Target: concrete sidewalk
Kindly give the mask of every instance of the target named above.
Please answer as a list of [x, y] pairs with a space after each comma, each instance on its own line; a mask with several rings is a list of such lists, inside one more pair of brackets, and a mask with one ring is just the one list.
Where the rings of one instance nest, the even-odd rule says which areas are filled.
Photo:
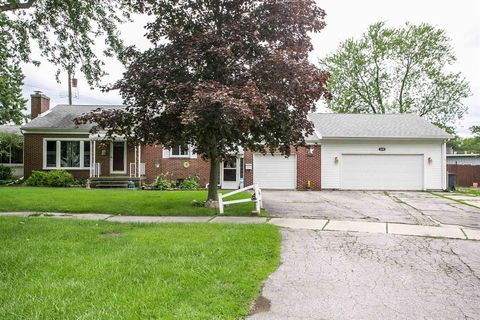
[[11, 216], [24, 217], [35, 216], [65, 219], [72, 219], [106, 221], [125, 223], [228, 223], [257, 224], [268, 223], [284, 228], [304, 230], [336, 231], [351, 232], [360, 232], [378, 234], [390, 234], [440, 238], [462, 239], [469, 240], [480, 240], [480, 229], [465, 228], [460, 226], [430, 226], [382, 222], [346, 221], [315, 219], [293, 218], [238, 217], [220, 216], [127, 216], [87, 213], [83, 214], [65, 213], [45, 213], [23, 212], [0, 212], [0, 216]]

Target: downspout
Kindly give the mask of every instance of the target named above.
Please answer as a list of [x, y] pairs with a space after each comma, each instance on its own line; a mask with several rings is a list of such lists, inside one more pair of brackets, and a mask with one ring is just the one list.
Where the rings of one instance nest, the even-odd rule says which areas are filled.
[[447, 188], [447, 181], [448, 177], [447, 175], [446, 156], [446, 144], [447, 140], [444, 140], [443, 144], [442, 142], [442, 153], [441, 151], [442, 157], [441, 161], [442, 167], [442, 190], [446, 190]]

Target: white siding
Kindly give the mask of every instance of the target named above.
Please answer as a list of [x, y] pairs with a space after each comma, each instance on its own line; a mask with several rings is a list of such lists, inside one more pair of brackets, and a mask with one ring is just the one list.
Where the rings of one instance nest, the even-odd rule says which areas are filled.
[[447, 164], [470, 165], [480, 165], [480, 157], [478, 156], [461, 156], [449, 155], [451, 156], [447, 156]]
[[[445, 170], [445, 157], [442, 151], [444, 143], [437, 140], [422, 141], [368, 140], [322, 140], [321, 175], [322, 189], [341, 189], [341, 165], [343, 154], [371, 154], [410, 155], [423, 155], [423, 160], [424, 188], [428, 190], [440, 190], [444, 188]], [[385, 148], [385, 151], [379, 151], [379, 148]], [[427, 161], [429, 157], [433, 160], [431, 162]], [[338, 163], [334, 160], [338, 156]]]

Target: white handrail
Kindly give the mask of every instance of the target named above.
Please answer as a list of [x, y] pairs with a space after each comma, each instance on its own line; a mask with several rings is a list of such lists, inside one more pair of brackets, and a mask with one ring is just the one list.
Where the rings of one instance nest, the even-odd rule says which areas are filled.
[[94, 169], [94, 177], [100, 177], [101, 173], [101, 164], [99, 163], [95, 163], [94, 166], [95, 164]]
[[[258, 214], [263, 207], [261, 190], [256, 183], [255, 185], [248, 186], [244, 188], [238, 189], [223, 195], [224, 194], [218, 193], [219, 214], [224, 214], [224, 208], [226, 205], [239, 203], [250, 202], [255, 202], [255, 209]], [[224, 199], [231, 196], [244, 191], [251, 190], [249, 189], [253, 189], [254, 193], [251, 198], [240, 199], [227, 201], [224, 201]]]

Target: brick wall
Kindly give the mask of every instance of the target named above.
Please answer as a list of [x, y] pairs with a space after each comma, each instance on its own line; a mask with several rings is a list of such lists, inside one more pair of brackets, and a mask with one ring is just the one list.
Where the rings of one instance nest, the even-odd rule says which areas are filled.
[[[185, 158], [163, 158], [163, 148], [159, 145], [147, 145], [142, 147], [141, 162], [144, 162], [146, 167], [146, 182], [149, 183], [153, 182], [156, 177], [161, 173], [168, 173], [172, 175], [173, 179], [184, 179], [194, 175], [197, 171], [199, 173], [201, 186], [205, 186], [208, 182], [210, 169], [210, 162], [202, 160], [199, 155], [197, 159]], [[189, 162], [189, 167], [185, 168], [184, 163]], [[157, 168], [156, 163], [160, 166]]]
[[[157, 176], [161, 173], [168, 173], [172, 175], [173, 179], [184, 179], [199, 172], [202, 187], [208, 183], [210, 168], [210, 162], [202, 160], [199, 155], [197, 159], [185, 158], [163, 158], [163, 150], [161, 146], [149, 145], [143, 145], [141, 149], [141, 162], [145, 163], [146, 183], [152, 183]], [[306, 190], [307, 179], [312, 182], [312, 190], [321, 190], [321, 150], [320, 146], [313, 146], [314, 150], [313, 155], [308, 155], [308, 149], [303, 147], [296, 150], [293, 147], [291, 153], [297, 155], [297, 190]], [[25, 172], [25, 177], [30, 177], [32, 170], [42, 170], [43, 160], [43, 138], [88, 138], [88, 135], [71, 135], [39, 134], [30, 134], [26, 133], [24, 136], [25, 140], [24, 168]], [[101, 175], [106, 176], [110, 175], [110, 147], [109, 143], [103, 144], [97, 142], [96, 161], [101, 164]], [[129, 165], [135, 161], [134, 156], [134, 146], [128, 144], [127, 149], [127, 176], [129, 173]], [[67, 170], [77, 178], [88, 178], [90, 173], [88, 169], [84, 170]], [[245, 186], [253, 184], [253, 170], [244, 171]], [[244, 165], [247, 163], [253, 164], [253, 153], [245, 150], [244, 161]], [[189, 163], [188, 169], [184, 165], [185, 161]]]
[[[302, 147], [296, 150], [292, 146], [291, 153], [297, 155], [297, 190], [306, 190], [306, 184], [309, 179], [312, 183], [312, 190], [321, 190], [321, 146], [311, 146], [314, 150], [312, 155], [308, 155], [308, 148]], [[254, 166], [253, 169], [248, 171], [244, 170], [245, 186], [253, 184], [253, 172]], [[244, 160], [244, 164], [248, 163], [253, 165], [253, 153], [245, 150]]]
[[[43, 171], [43, 138], [53, 138], [61, 140], [63, 138], [67, 139], [70, 138], [83, 138], [88, 139], [88, 135], [72, 135], [50, 134], [36, 134], [24, 133], [24, 170], [25, 178], [28, 178], [33, 170]], [[95, 162], [100, 163], [102, 176], [106, 176], [110, 175], [110, 147], [109, 143], [103, 144], [97, 141], [96, 148], [96, 157]], [[77, 170], [65, 170], [72, 174], [75, 178], [80, 179], [88, 178], [90, 174], [88, 167], [87, 169]], [[134, 146], [127, 146], [127, 176], [129, 173], [129, 164], [134, 162]]]
[[[25, 178], [28, 178], [31, 174], [33, 170], [42, 171], [43, 165], [43, 138], [56, 138], [60, 139], [65, 138], [88, 138], [88, 135], [71, 135], [41, 134], [36, 134], [24, 133], [24, 172]], [[89, 178], [89, 169], [85, 170], [68, 170], [76, 178]]]

